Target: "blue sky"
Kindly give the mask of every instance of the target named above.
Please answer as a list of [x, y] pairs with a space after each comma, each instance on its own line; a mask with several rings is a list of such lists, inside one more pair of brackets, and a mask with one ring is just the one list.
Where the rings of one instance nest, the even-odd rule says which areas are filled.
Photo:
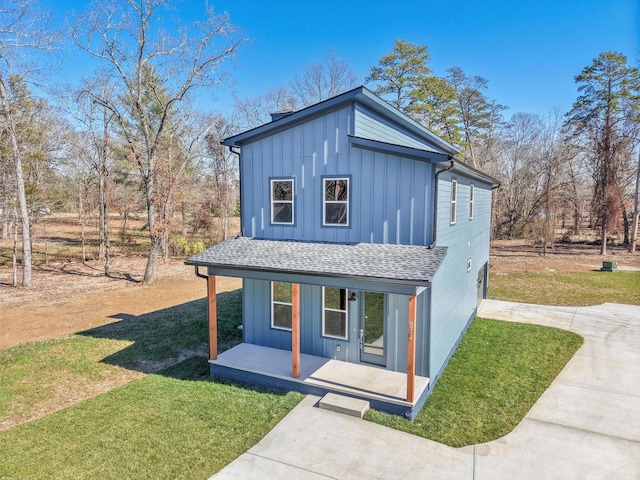
[[[468, 75], [481, 75], [489, 81], [488, 96], [509, 108], [506, 117], [520, 111], [547, 115], [555, 106], [567, 111], [578, 94], [573, 78], [601, 52], [611, 50], [622, 52], [630, 58], [640, 58], [640, 54], [633, 46], [640, 47], [640, 0], [509, 0], [462, 1], [406, 0], [402, 2], [347, 0], [308, 1], [304, 0], [209, 0], [217, 12], [229, 12], [232, 23], [242, 28], [250, 41], [239, 53], [231, 72], [235, 80], [230, 91], [218, 91], [210, 109], [228, 113], [233, 108], [232, 89], [238, 97], [255, 96], [273, 87], [289, 83], [305, 66], [320, 60], [332, 49], [343, 59], [348, 61], [362, 81], [382, 55], [390, 52], [397, 37], [413, 43], [428, 45], [431, 58], [429, 65], [436, 75], [444, 76], [448, 68], [459, 65]], [[186, 0], [176, 4], [177, 12], [185, 21], [197, 17], [202, 5], [198, 0]], [[42, 3], [59, 15], [72, 8], [81, 8], [87, 3], [79, 0], [47, 0]], [[68, 74], [72, 77], [77, 71], [70, 67]]]

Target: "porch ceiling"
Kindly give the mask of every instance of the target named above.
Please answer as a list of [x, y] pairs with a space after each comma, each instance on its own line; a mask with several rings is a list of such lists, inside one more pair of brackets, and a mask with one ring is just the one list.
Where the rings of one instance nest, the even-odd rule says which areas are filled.
[[290, 274], [317, 277], [397, 284], [418, 287], [428, 287], [448, 251], [446, 247], [437, 247], [430, 249], [424, 246], [363, 243], [338, 243], [279, 240], [271, 240], [243, 237], [236, 237], [225, 241], [207, 250], [188, 259], [185, 264], [233, 271], [280, 274]]

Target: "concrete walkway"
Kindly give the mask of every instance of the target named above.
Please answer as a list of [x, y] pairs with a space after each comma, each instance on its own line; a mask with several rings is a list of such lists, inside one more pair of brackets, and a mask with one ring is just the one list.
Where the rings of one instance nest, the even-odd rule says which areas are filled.
[[355, 418], [315, 408], [318, 397], [307, 397], [259, 443], [216, 475], [214, 479], [392, 479], [413, 478], [482, 480], [487, 479], [640, 479], [640, 307], [612, 304], [589, 307], [551, 307], [486, 300], [479, 313], [483, 317], [555, 326], [576, 332], [585, 337], [585, 343], [517, 427], [503, 438], [484, 444], [456, 449]]

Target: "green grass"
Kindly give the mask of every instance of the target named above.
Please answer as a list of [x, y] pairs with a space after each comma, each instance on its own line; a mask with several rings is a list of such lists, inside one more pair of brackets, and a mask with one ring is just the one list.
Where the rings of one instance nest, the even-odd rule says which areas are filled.
[[[67, 339], [25, 344], [0, 352], [0, 428], [34, 418], [46, 412], [67, 406], [99, 389], [101, 385], [116, 385], [124, 383], [116, 377], [123, 377], [125, 371], [155, 373], [191, 356], [205, 356], [208, 350], [207, 299], [201, 299], [140, 316], [119, 315], [119, 321], [89, 330]], [[219, 352], [224, 351], [241, 342], [242, 334], [237, 327], [241, 322], [241, 289], [217, 294]], [[136, 375], [128, 374], [129, 380]]]
[[[207, 299], [200, 299], [184, 304], [139, 316], [120, 315], [120, 321], [83, 332], [80, 335], [97, 338], [125, 340], [131, 342], [128, 348], [122, 349], [105, 359], [106, 362], [127, 368], [152, 373], [168, 362], [176, 362], [184, 352], [207, 353], [208, 338]], [[242, 322], [241, 304], [242, 290], [217, 294], [217, 301], [219, 353], [241, 342], [242, 334], [238, 327]]]
[[[204, 299], [141, 316], [121, 316], [118, 322], [93, 329], [67, 339], [27, 344], [0, 352], [0, 430], [0, 467], [0, 478], [151, 478], [208, 478], [257, 442], [301, 400], [300, 395], [210, 379], [206, 355], [207, 335], [207, 308]], [[241, 290], [218, 294], [218, 328], [220, 352], [242, 341], [237, 326], [241, 321]], [[149, 371], [158, 372], [132, 381], [133, 377]], [[93, 389], [101, 387], [109, 392], [94, 396]], [[49, 415], [15, 426], [11, 426], [52, 411]]]
[[505, 322], [478, 318], [471, 325], [423, 408], [413, 423], [400, 417], [371, 410], [364, 416], [368, 420], [455, 447], [484, 442], [502, 437], [516, 426], [584, 341], [579, 335], [558, 329], [534, 325]]
[[[197, 356], [178, 363], [183, 356], [197, 355], [207, 344], [206, 301], [200, 300], [139, 317], [123, 317], [116, 323], [94, 329], [69, 339], [30, 344], [0, 352], [0, 425], [26, 417], [41, 408], [41, 401], [66, 393], [71, 398], [80, 387], [103, 383], [127, 370], [158, 372], [33, 421], [0, 432], [0, 478], [207, 478], [253, 445], [299, 401], [301, 396], [209, 380], [206, 358]], [[500, 438], [514, 428], [583, 342], [580, 336], [564, 331], [540, 326], [475, 319], [422, 411], [414, 422], [370, 410], [367, 419], [456, 447]], [[605, 274], [593, 272], [593, 278], [588, 274], [558, 274], [568, 282], [567, 290], [574, 290], [573, 304], [590, 303], [594, 282], [603, 281], [613, 290], [622, 290], [623, 300], [606, 299], [628, 303], [638, 295], [640, 276], [625, 273]], [[239, 290], [218, 295], [219, 340], [220, 350], [232, 347], [242, 339], [236, 327], [241, 321], [241, 293]], [[529, 286], [508, 299], [527, 302], [527, 292], [548, 290], [559, 298], [559, 286], [549, 284], [549, 275], [525, 275]], [[500, 291], [500, 276], [492, 276], [492, 297]], [[509, 289], [517, 290], [518, 282], [508, 275]]]
[[609, 302], [640, 305], [640, 272], [573, 272], [567, 273], [532, 274], [491, 274], [489, 284], [489, 298], [500, 300], [539, 304], [576, 306], [593, 305]]
[[148, 376], [35, 421], [0, 432], [0, 478], [47, 478], [106, 479], [115, 478], [162, 479], [167, 478], [206, 479], [243, 453], [258, 441], [288, 412], [300, 401], [301, 395], [248, 387], [232, 383], [217, 383], [209, 379], [206, 358], [192, 358], [157, 375]]
[[130, 346], [131, 342], [111, 339], [105, 340], [90, 338], [70, 338], [70, 339], [24, 344], [8, 350], [0, 351], [0, 427], [12, 425], [41, 415], [43, 411], [47, 412], [73, 403], [73, 397], [80, 397], [88, 395], [95, 390], [97, 385], [113, 382], [116, 376], [122, 375], [123, 369], [100, 360]]

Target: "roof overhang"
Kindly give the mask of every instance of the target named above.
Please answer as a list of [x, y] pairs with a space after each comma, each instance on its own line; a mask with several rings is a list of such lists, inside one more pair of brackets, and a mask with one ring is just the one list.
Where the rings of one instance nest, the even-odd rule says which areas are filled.
[[454, 159], [454, 165], [452, 171], [455, 173], [460, 173], [469, 178], [474, 179], [481, 182], [489, 184], [494, 188], [499, 187], [500, 185], [499, 181], [492, 177], [475, 168], [469, 165]]
[[365, 87], [361, 86], [344, 93], [292, 113], [265, 124], [225, 139], [222, 143], [227, 146], [241, 146], [245, 143], [288, 128], [292, 125], [345, 106], [357, 102], [400, 125], [419, 137], [441, 149], [444, 154], [456, 155], [460, 150], [397, 109]]
[[431, 281], [446, 255], [447, 247], [429, 248], [425, 246], [359, 243], [351, 244], [258, 239], [236, 236], [186, 260], [185, 264], [206, 267], [216, 275], [348, 288], [412, 295], [416, 295], [431, 285]]
[[445, 154], [432, 150], [414, 148], [355, 136], [349, 134], [349, 140], [352, 145], [362, 148], [400, 156], [408, 158], [412, 158], [425, 161], [429, 161], [433, 163], [449, 162], [452, 158], [451, 155]]

